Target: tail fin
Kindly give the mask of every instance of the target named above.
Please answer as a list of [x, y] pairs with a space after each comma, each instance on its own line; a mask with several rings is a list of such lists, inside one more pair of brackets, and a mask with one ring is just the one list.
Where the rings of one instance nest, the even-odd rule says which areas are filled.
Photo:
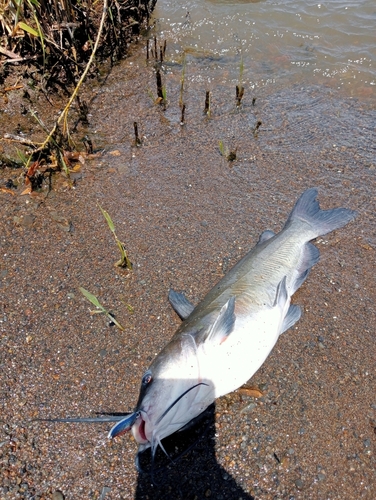
[[286, 226], [293, 221], [298, 219], [307, 223], [310, 225], [313, 233], [312, 239], [328, 233], [345, 225], [357, 216], [357, 212], [344, 208], [337, 208], [329, 210], [321, 210], [317, 198], [317, 188], [312, 188], [305, 191], [300, 197], [296, 203], [286, 223]]

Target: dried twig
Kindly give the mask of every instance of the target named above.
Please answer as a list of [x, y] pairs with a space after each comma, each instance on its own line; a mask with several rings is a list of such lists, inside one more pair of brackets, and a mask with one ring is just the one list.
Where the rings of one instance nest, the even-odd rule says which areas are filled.
[[95, 55], [98, 48], [99, 43], [102, 33], [107, 12], [108, 6], [108, 0], [104, 0], [102, 16], [96, 40], [93, 49], [92, 53], [83, 73], [82, 74], [68, 102], [53, 128], [50, 132], [48, 136], [42, 145], [38, 150], [43, 150], [48, 144], [55, 133], [59, 124], [63, 121], [63, 134], [67, 134], [68, 127], [67, 122], [68, 114], [71, 106], [76, 97], [83, 82], [94, 60]]

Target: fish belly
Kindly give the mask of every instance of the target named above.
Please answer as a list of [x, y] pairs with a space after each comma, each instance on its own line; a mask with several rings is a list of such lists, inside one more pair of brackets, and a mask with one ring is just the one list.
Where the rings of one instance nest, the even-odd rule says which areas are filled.
[[215, 398], [219, 397], [235, 390], [248, 381], [264, 362], [273, 348], [280, 334], [284, 311], [289, 308], [287, 302], [282, 311], [280, 307], [266, 308], [261, 310], [251, 316], [241, 316], [236, 318], [234, 330], [223, 343], [205, 349], [205, 352], [201, 353], [201, 370], [205, 377], [213, 382], [215, 393]]

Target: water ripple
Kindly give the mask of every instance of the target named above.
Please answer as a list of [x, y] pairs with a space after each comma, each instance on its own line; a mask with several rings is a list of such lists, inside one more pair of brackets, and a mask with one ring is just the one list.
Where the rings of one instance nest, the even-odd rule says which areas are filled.
[[240, 54], [243, 58], [245, 83], [257, 87], [280, 81], [290, 85], [305, 80], [313, 84], [323, 84], [345, 90], [348, 94], [371, 98], [376, 84], [376, 47], [374, 33], [376, 10], [374, 0], [332, 0], [324, 5], [316, 1], [304, 0], [262, 1], [242, 0], [189, 0], [183, 3], [170, 0], [158, 0], [156, 11], [156, 32], [173, 44], [174, 54], [180, 54], [187, 47], [234, 59], [233, 67], [229, 67], [230, 75], [235, 82], [238, 77]]

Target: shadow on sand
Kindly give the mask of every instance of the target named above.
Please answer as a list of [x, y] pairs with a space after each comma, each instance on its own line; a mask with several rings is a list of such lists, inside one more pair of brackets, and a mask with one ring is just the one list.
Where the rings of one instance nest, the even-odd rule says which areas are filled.
[[253, 500], [252, 496], [245, 492], [228, 473], [225, 469], [218, 464], [215, 454], [215, 427], [214, 422], [215, 406], [213, 403], [207, 410], [182, 430], [163, 440], [163, 446], [171, 458], [167, 457], [159, 447], [154, 462], [151, 461], [150, 449], [139, 455], [139, 467], [144, 471], [139, 473], [138, 484], [135, 496], [135, 500], [149, 500], [166, 499], [183, 500], [194, 499], [198, 500], [212, 498], [219, 500]]

